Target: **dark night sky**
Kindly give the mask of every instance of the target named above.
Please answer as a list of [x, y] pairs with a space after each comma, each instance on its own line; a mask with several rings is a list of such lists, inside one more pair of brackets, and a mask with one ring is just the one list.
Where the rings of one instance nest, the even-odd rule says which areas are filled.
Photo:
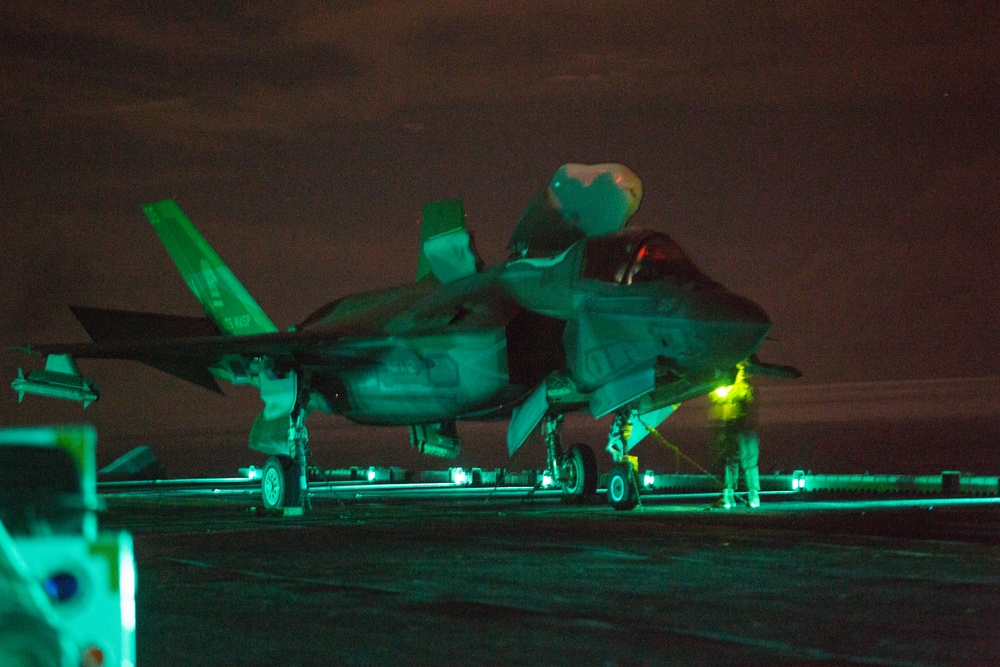
[[[324, 301], [353, 291], [408, 282], [415, 272], [420, 209], [426, 200], [461, 195], [480, 249], [491, 264], [503, 258], [507, 238], [525, 205], [561, 163], [619, 161], [643, 179], [645, 198], [633, 223], [670, 232], [708, 274], [764, 305], [776, 324], [760, 356], [802, 368], [806, 385], [1000, 376], [1000, 292], [995, 274], [1000, 243], [1000, 11], [993, 2], [910, 3], [422, 2], [160, 3], [124, 1], [73, 3], [8, 0], [0, 9], [0, 295], [0, 344], [86, 339], [66, 303], [196, 315], [200, 312], [138, 208], [146, 202], [173, 196], [279, 326], [289, 326]], [[219, 424], [247, 430], [259, 400], [245, 390], [226, 401], [134, 364], [83, 361], [84, 373], [102, 380], [104, 399], [82, 414], [72, 405], [28, 398], [20, 410], [8, 389], [0, 397], [0, 423], [91, 419], [109, 431], [143, 433], [183, 424]], [[0, 368], [7, 383], [26, 358], [3, 354]]]

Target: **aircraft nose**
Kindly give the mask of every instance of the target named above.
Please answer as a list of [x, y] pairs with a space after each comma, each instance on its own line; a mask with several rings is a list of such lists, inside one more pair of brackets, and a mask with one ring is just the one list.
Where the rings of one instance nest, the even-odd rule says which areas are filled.
[[751, 300], [733, 293], [726, 290], [714, 290], [701, 294], [693, 305], [692, 314], [695, 319], [707, 322], [728, 323], [746, 325], [760, 325], [766, 329], [770, 326], [771, 320], [765, 311], [757, 304]]
[[771, 326], [771, 320], [765, 311], [757, 304], [751, 300], [723, 289], [713, 289], [701, 292], [691, 305], [689, 313], [693, 320], [700, 321], [702, 332], [713, 342], [710, 346], [718, 356], [719, 363], [727, 365], [745, 358], [758, 349]]

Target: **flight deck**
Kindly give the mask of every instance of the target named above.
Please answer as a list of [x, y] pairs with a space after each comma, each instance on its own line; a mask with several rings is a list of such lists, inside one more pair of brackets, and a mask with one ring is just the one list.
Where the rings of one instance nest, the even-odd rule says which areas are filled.
[[[362, 466], [312, 471], [304, 507], [268, 508], [259, 469], [247, 467], [231, 478], [133, 479], [158, 468], [150, 451], [139, 449], [98, 472], [93, 459], [96, 437], [92, 427], [8, 431], [8, 478], [50, 490], [7, 500], [11, 531], [40, 545], [19, 580], [29, 585], [33, 576], [63, 615], [51, 621], [86, 656], [135, 656], [134, 664], [245, 665], [501, 664], [506, 665], [814, 664], [941, 665], [997, 664], [1000, 654], [995, 638], [1000, 607], [1000, 502], [997, 479], [948, 469], [931, 475], [826, 475], [807, 470], [761, 476], [761, 507], [713, 508], [721, 483], [710, 474], [683, 475], [647, 470], [633, 477], [640, 502], [631, 512], [618, 509], [601, 495], [613, 474], [599, 475], [597, 495], [567, 496], [547, 471], [465, 468], [413, 472], [393, 467]], [[103, 623], [86, 625], [78, 613], [86, 601], [106, 603]], [[69, 562], [55, 536], [81, 547]], [[36, 463], [42, 453], [68, 464], [60, 468]], [[105, 548], [101, 535], [117, 536], [118, 551]], [[44, 545], [51, 562], [38, 559]]]
[[[561, 501], [564, 494], [548, 471], [466, 468], [455, 467], [444, 470], [412, 471], [393, 467], [353, 466], [346, 468], [318, 471], [308, 487], [310, 499], [330, 498], [359, 500], [412, 499], [456, 500], [513, 498], [528, 501]], [[833, 497], [896, 498], [931, 499], [938, 504], [960, 498], [986, 498], [1000, 496], [1000, 477], [950, 471], [927, 475], [857, 474], [822, 474], [797, 470], [790, 473], [776, 473], [760, 476], [762, 498], [807, 502]], [[261, 469], [252, 466], [239, 469], [238, 476], [209, 478], [98, 481], [98, 492], [105, 497], [174, 497], [199, 496], [259, 501]], [[648, 470], [635, 476], [642, 504], [691, 503], [718, 496], [722, 481], [710, 474], [674, 474]], [[607, 474], [599, 477], [598, 499], [607, 492]]]
[[995, 638], [1000, 607], [1000, 496], [901, 493], [768, 490], [759, 509], [709, 510], [713, 493], [644, 489], [639, 509], [622, 513], [603, 503], [587, 506], [562, 504], [557, 491], [526, 485], [488, 487], [450, 482], [369, 482], [363, 480], [333, 481], [311, 485], [311, 509], [299, 517], [262, 512], [253, 481], [217, 479], [101, 489], [107, 508], [101, 524], [132, 531], [138, 568], [138, 664], [594, 664], [943, 665], [996, 664], [1000, 654]]

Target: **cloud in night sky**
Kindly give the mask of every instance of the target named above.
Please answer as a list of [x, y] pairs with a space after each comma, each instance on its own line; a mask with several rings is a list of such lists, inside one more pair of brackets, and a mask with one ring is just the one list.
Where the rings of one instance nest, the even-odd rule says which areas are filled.
[[[1000, 247], [1000, 11], [990, 2], [940, 3], [383, 2], [69, 3], [13, 0], [0, 7], [0, 206], [1, 333], [4, 344], [32, 340], [84, 340], [65, 303], [196, 314], [195, 304], [139, 212], [141, 203], [174, 196], [278, 325], [290, 325], [326, 300], [354, 291], [411, 281], [415, 267], [420, 206], [427, 200], [461, 195], [486, 259], [498, 261], [520, 212], [562, 162], [620, 161], [633, 168], [644, 182], [645, 199], [634, 223], [673, 233], [708, 274], [762, 304], [776, 322], [762, 357], [799, 366], [813, 383], [1000, 375], [1000, 297], [994, 274]], [[99, 409], [120, 418], [132, 404], [107, 393]], [[155, 387], [172, 401], [186, 389], [167, 379]], [[19, 360], [5, 356], [0, 367], [9, 377]], [[1, 397], [3, 414], [14, 414], [11, 396]]]
[[537, 99], [574, 103], [586, 97], [636, 104], [650, 101], [732, 110], [807, 105], [835, 107], [934, 103], [947, 96], [961, 100], [996, 101], [997, 59], [992, 49], [1000, 24], [990, 3], [937, 4], [915, 8], [905, 4], [658, 3], [654, 2], [564, 3], [483, 3], [442, 2], [300, 3], [155, 3], [103, 2], [82, 7], [72, 3], [6, 3], [5, 98], [42, 125], [68, 122], [103, 127], [114, 121], [129, 130], [191, 141], [192, 134], [261, 132], [284, 136], [341, 122], [372, 121], [407, 109], [489, 102], [516, 105]]

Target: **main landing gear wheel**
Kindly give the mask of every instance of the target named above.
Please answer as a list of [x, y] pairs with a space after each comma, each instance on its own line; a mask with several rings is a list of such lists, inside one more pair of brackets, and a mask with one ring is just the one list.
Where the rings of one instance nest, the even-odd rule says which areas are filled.
[[633, 470], [630, 462], [626, 461], [615, 464], [609, 473], [607, 496], [609, 504], [617, 510], [630, 510], [636, 507], [638, 503], [638, 492], [633, 479]]
[[579, 443], [573, 445], [562, 458], [560, 471], [562, 480], [564, 502], [585, 502], [595, 496], [598, 478], [596, 460], [593, 450], [587, 444]]
[[301, 493], [300, 476], [295, 462], [290, 457], [283, 455], [276, 455], [270, 457], [265, 464], [262, 477], [262, 498], [265, 511], [279, 511], [286, 507], [296, 507], [301, 506]]

